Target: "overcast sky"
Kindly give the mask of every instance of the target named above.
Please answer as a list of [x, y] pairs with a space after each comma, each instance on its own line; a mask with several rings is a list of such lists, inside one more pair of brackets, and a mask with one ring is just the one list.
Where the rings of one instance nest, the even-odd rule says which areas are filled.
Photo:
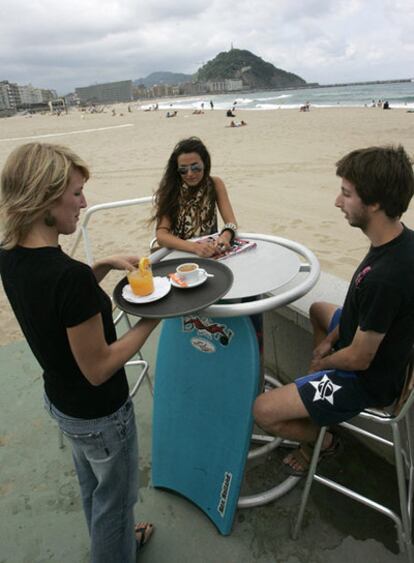
[[138, 79], [158, 70], [193, 73], [204, 63], [232, 47], [249, 50], [278, 67], [297, 74], [309, 82], [327, 83], [414, 77], [414, 0], [107, 0], [0, 0], [0, 79], [39, 87], [56, 89], [59, 94], [65, 94], [79, 86], [124, 79]]

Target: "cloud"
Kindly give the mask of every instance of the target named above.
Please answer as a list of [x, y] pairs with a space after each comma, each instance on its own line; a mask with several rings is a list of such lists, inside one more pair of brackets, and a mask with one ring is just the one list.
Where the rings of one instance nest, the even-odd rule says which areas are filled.
[[158, 70], [192, 73], [222, 50], [226, 51], [232, 46], [249, 50], [285, 70], [298, 74], [310, 82], [338, 82], [352, 80], [369, 80], [405, 77], [411, 72], [414, 47], [414, 7], [412, 1], [365, 0], [241, 0], [237, 2], [226, 0], [182, 0], [173, 4], [170, 0], [75, 0], [65, 3], [47, 0], [28, 3], [24, 0], [4, 0], [0, 9], [0, 78], [24, 84], [30, 82], [35, 86], [55, 88], [61, 93], [96, 82], [124, 79], [136, 79]]

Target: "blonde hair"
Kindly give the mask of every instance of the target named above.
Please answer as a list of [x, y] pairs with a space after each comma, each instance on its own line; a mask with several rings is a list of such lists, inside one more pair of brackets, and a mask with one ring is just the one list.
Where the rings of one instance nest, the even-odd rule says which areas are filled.
[[64, 146], [44, 143], [28, 143], [17, 148], [9, 155], [4, 166], [1, 177], [1, 196], [0, 207], [3, 226], [3, 238], [0, 246], [6, 249], [10, 249], [16, 246], [22, 238], [26, 236], [33, 224], [40, 217], [46, 214], [51, 205], [62, 196], [69, 182], [72, 171], [77, 169], [87, 181], [89, 177], [89, 170], [84, 161], [68, 148]]

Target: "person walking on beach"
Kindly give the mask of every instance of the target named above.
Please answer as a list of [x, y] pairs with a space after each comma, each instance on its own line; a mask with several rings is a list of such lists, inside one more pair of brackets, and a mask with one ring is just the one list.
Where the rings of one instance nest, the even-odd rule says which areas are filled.
[[131, 270], [138, 260], [139, 256], [114, 256], [98, 261], [91, 267], [68, 256], [59, 245], [61, 235], [69, 235], [75, 232], [80, 213], [86, 204], [83, 188], [89, 176], [88, 166], [68, 148], [51, 144], [29, 143], [15, 149], [8, 157], [1, 175], [1, 204], [3, 224], [3, 236], [0, 248], [0, 273], [5, 292], [23, 332], [43, 372], [45, 407], [70, 442], [90, 537], [92, 563], [132, 563], [136, 561], [137, 550], [149, 540], [154, 526], [146, 522], [134, 523], [134, 508], [138, 493], [138, 449], [134, 408], [130, 398], [124, 365], [142, 346], [157, 324], [156, 320], [142, 319], [118, 340], [113, 322], [111, 300], [98, 284], [110, 270]]
[[[160, 246], [190, 252], [202, 257], [210, 257], [218, 252], [228, 250], [236, 234], [237, 227], [236, 220], [226, 188], [221, 178], [210, 176], [211, 162], [210, 154], [200, 139], [196, 137], [190, 137], [179, 142], [175, 147], [169, 159], [158, 189], [155, 194], [155, 208], [152, 220], [156, 222], [156, 233], [157, 241]], [[216, 233], [218, 229], [217, 214], [217, 207], [224, 224], [216, 241], [191, 241], [190, 239]]]
[[[320, 426], [330, 426], [353, 417], [365, 408], [389, 406], [400, 396], [405, 378], [405, 370], [414, 341], [414, 233], [401, 222], [401, 216], [407, 209], [414, 192], [414, 178], [412, 165], [403, 147], [372, 147], [353, 151], [342, 158], [337, 164], [337, 175], [342, 179], [340, 191], [335, 203], [351, 226], [360, 228], [371, 244], [369, 252], [355, 271], [342, 309], [332, 303], [320, 302], [311, 305], [310, 316], [314, 331], [315, 346], [310, 366], [310, 374], [282, 387], [260, 395], [255, 401], [254, 414], [257, 424], [271, 434], [299, 442], [301, 446], [283, 460], [288, 473], [300, 476], [307, 472], [314, 443]], [[338, 450], [339, 440], [332, 429], [326, 434], [320, 457], [333, 454]]]

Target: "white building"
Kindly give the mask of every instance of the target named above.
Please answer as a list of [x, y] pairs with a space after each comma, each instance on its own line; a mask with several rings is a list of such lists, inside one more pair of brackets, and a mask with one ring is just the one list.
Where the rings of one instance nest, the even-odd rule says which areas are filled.
[[41, 90], [32, 86], [31, 83], [27, 85], [19, 85], [19, 91], [21, 104], [25, 106], [28, 105], [38, 104], [43, 102], [43, 99]]
[[225, 82], [225, 90], [228, 91], [238, 91], [243, 89], [243, 84], [242, 80], [238, 79], [226, 79]]

